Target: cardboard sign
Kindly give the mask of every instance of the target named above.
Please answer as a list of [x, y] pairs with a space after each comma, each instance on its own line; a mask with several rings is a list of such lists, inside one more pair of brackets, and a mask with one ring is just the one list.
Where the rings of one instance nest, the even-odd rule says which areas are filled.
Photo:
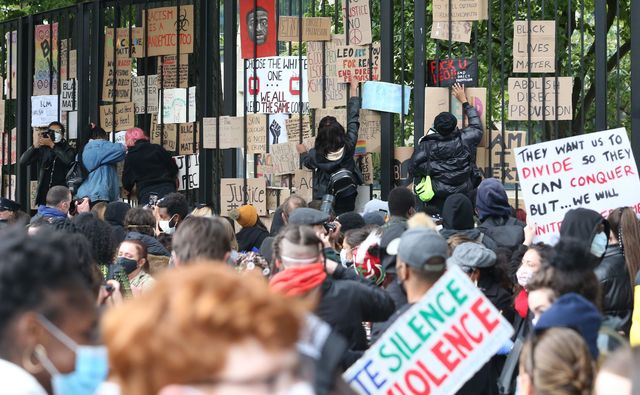
[[380, 81], [380, 43], [377, 42], [370, 46], [355, 46], [351, 45], [345, 46], [338, 46], [336, 49], [336, 76], [339, 82], [349, 82], [353, 80], [361, 82], [372, 80]]
[[363, 185], [369, 185], [373, 184], [374, 177], [373, 173], [374, 171], [372, 155], [369, 153], [359, 158], [358, 157], [358, 161], [363, 179]]
[[178, 172], [177, 176], [179, 181], [178, 191], [198, 189], [199, 187], [199, 154], [193, 154], [195, 155], [177, 156], [173, 157], [178, 167]]
[[31, 127], [47, 127], [52, 121], [57, 121], [59, 117], [58, 102], [58, 95], [49, 95], [45, 96], [31, 96]]
[[52, 95], [57, 94], [58, 64], [58, 22], [51, 25], [36, 25], [34, 34], [35, 46], [33, 93], [34, 96], [41, 95]]
[[261, 153], [267, 152], [267, 117], [263, 114], [246, 114], [247, 134], [247, 154], [251, 155]]
[[6, 197], [11, 200], [16, 200], [16, 176], [14, 175], [3, 175], [4, 180], [3, 195], [5, 197]]
[[137, 76], [132, 78], [132, 100], [134, 104], [136, 114], [157, 113], [158, 111], [158, 75], [150, 75], [146, 76]]
[[[208, 149], [218, 149], [240, 148], [244, 147], [244, 117], [219, 116], [219, 133], [218, 130], [218, 121], [215, 117], [209, 118], [203, 118], [203, 148]], [[220, 142], [220, 147], [216, 146], [218, 137]]]
[[246, 104], [247, 112], [270, 113], [307, 113], [309, 108], [308, 93], [305, 80], [307, 73], [307, 58], [302, 56], [302, 64], [298, 56], [284, 56], [282, 57], [271, 57], [245, 61], [247, 80], [247, 87]]
[[133, 103], [118, 103], [115, 107], [115, 126], [114, 123], [114, 105], [104, 105], [100, 106], [100, 125], [105, 131], [110, 132], [129, 129], [135, 126], [135, 115]]
[[5, 100], [0, 100], [0, 130], [4, 130], [5, 126], [6, 108], [6, 104]]
[[294, 172], [293, 183], [293, 187], [296, 195], [298, 195], [305, 199], [306, 202], [310, 202], [313, 198], [313, 171], [306, 169], [298, 169]]
[[[331, 41], [331, 35], [332, 17], [302, 17], [302, 41], [306, 42], [311, 41]], [[286, 16], [280, 15], [278, 22], [278, 40], [281, 41], [298, 42], [300, 40], [299, 27], [300, 22], [298, 16]]]
[[197, 123], [183, 123], [178, 125], [178, 138], [179, 142], [177, 151], [179, 155], [183, 155], [194, 154], [198, 149], [198, 142], [199, 138], [198, 134]]
[[460, 59], [452, 59], [432, 60], [428, 62], [427, 69], [427, 85], [431, 86], [446, 87], [452, 86], [456, 83], [462, 84], [466, 87], [473, 87], [477, 85], [478, 77], [478, 64], [476, 58], [462, 58]]
[[433, 123], [436, 116], [442, 112], [450, 111], [450, 92], [449, 88], [439, 87], [425, 87], [425, 106], [424, 110], [425, 115], [424, 124], [425, 129], [424, 134], [427, 134], [428, 130], [433, 127]]
[[[360, 112], [360, 128], [358, 132], [358, 141], [364, 141], [367, 154], [368, 153], [379, 153], [381, 149], [381, 117], [380, 113], [371, 110], [361, 109]], [[346, 128], [346, 124], [342, 125]]]
[[[508, 78], [508, 85], [509, 100], [508, 113], [508, 120], [571, 120], [573, 116], [572, 99], [573, 77], [560, 77], [556, 78], [552, 77], [550, 78]], [[557, 106], [556, 103], [556, 93], [557, 95]]]
[[300, 166], [300, 156], [296, 149], [297, 142], [288, 142], [281, 144], [275, 144], [271, 146], [270, 152], [273, 158], [273, 174], [277, 175], [286, 174], [293, 174]]
[[[196, 120], [195, 93], [196, 87], [190, 87], [188, 100], [187, 99], [187, 89], [179, 88], [159, 90], [159, 96], [158, 100], [159, 104], [162, 108], [157, 119], [158, 123], [166, 123], [164, 124], [195, 122]], [[188, 120], [187, 117], [187, 110], [188, 112]]]
[[241, 55], [243, 59], [258, 58], [273, 56], [277, 55], [277, 44], [276, 15], [275, 0], [257, 0], [256, 2], [252, 1], [240, 1], [240, 12], [239, 16], [241, 44]]
[[396, 186], [403, 184], [409, 176], [409, 170], [410, 160], [414, 150], [412, 147], [395, 147], [394, 149], [393, 172], [394, 182]]
[[[347, 123], [347, 110], [343, 108], [344, 109], [331, 109], [319, 108], [315, 110], [314, 124], [312, 128], [316, 131], [318, 130], [318, 126], [322, 119], [327, 116], [331, 116], [336, 118], [337, 122], [342, 124], [346, 131]], [[363, 109], [360, 113], [362, 114]]]
[[74, 111], [77, 109], [78, 97], [78, 90], [76, 84], [76, 79], [70, 80], [63, 80], [61, 83], [61, 111]]
[[458, 266], [452, 266], [424, 296], [405, 313], [399, 317], [375, 344], [369, 348], [361, 358], [344, 373], [343, 378], [359, 394], [417, 394], [444, 395], [453, 394], [498, 351], [513, 333], [513, 328], [493, 305]]
[[[487, 3], [479, 0], [433, 0], [433, 21], [448, 22], [449, 20], [456, 21], [474, 21], [483, 19], [487, 19], [487, 10], [486, 12]], [[451, 18], [449, 15], [449, 8], [451, 8]]]
[[[551, 73], [555, 72], [555, 33], [556, 24], [554, 20], [544, 21], [533, 21], [522, 20], [514, 22], [513, 53], [513, 73]], [[529, 43], [529, 34], [531, 40]]]
[[[140, 27], [133, 27], [130, 29], [127, 27], [116, 28], [110, 27], [106, 27], [104, 37], [104, 55], [106, 60], [112, 60], [114, 48], [113, 43], [114, 29], [116, 32], [116, 44], [115, 48], [116, 54], [116, 58], [127, 58], [131, 57], [140, 58], [144, 57], [144, 47], [143, 43], [144, 33], [144, 28]], [[148, 36], [152, 36], [148, 30]]]
[[179, 54], [186, 54], [193, 53], [194, 41], [194, 25], [195, 25], [193, 5], [179, 5], [179, 13], [177, 6], [148, 9], [148, 15], [143, 10], [143, 18], [147, 26], [147, 51], [146, 56], [151, 57], [165, 55], [174, 55], [178, 53], [177, 48], [179, 42]]
[[30, 187], [30, 209], [33, 210], [37, 210], [38, 207], [36, 203], [37, 191], [38, 181], [36, 180], [31, 180], [29, 185]]
[[[285, 124], [288, 141], [296, 143], [296, 144], [301, 142], [300, 133], [301, 125], [299, 116], [293, 116], [286, 120]], [[310, 123], [309, 116], [305, 114], [302, 118], [302, 140], [313, 138]]]
[[17, 31], [6, 32], [5, 35], [6, 50], [5, 63], [5, 68], [7, 75], [4, 87], [6, 99], [15, 99], [17, 96], [17, 53], [18, 49], [17, 42]]
[[259, 216], [267, 216], [266, 182], [264, 178], [251, 178], [246, 180], [246, 187], [245, 180], [241, 178], [222, 178], [220, 187], [221, 193], [220, 199], [221, 203], [221, 216], [228, 216], [231, 210], [236, 209], [245, 204], [253, 205], [256, 209]]
[[286, 122], [288, 119], [288, 114], [268, 114], [268, 132], [269, 146], [284, 143], [288, 141], [288, 137], [286, 131]]
[[16, 164], [17, 156], [17, 137], [16, 128], [13, 128], [9, 137], [9, 133], [2, 133], [3, 141], [3, 151], [2, 164], [7, 165], [11, 164], [12, 165]]
[[[346, 85], [340, 82], [336, 75], [337, 47], [345, 44], [344, 35], [332, 35], [332, 39], [330, 43], [312, 42], [307, 43], [308, 77], [309, 104], [311, 108], [334, 108], [346, 105]], [[323, 45], [324, 47], [324, 63], [323, 60]]]
[[[368, 0], [350, 0], [348, 13], [349, 21], [349, 44], [362, 45], [369, 44], [372, 42], [371, 21], [371, 13]], [[346, 2], [343, 2], [342, 9], [343, 21], [343, 25], [346, 29], [347, 24], [345, 20], [347, 15]]]
[[633, 153], [631, 149], [626, 130], [619, 128], [536, 144], [516, 149], [516, 160], [519, 179], [526, 205], [528, 217], [536, 226], [537, 240], [549, 243], [557, 237], [565, 213], [572, 208], [583, 207], [592, 209], [600, 213], [606, 218], [611, 210], [619, 207], [628, 206], [634, 208], [636, 213], [640, 212], [640, 199], [637, 193], [640, 189], [640, 182]]
[[[458, 128], [465, 128], [468, 124], [468, 120], [466, 116], [463, 112], [462, 104], [453, 96], [449, 88], [429, 87], [425, 87], [425, 135], [432, 126], [435, 118], [440, 112], [450, 112], [458, 119]], [[465, 91], [468, 101], [477, 111], [482, 123], [483, 128], [486, 132], [486, 109], [487, 103], [486, 92], [486, 88], [467, 88]], [[488, 145], [489, 137], [487, 133], [485, 133], [479, 145], [481, 147], [485, 147]]]
[[132, 58], [116, 58], [115, 62], [112, 60], [105, 60], [104, 66], [102, 100], [106, 102], [113, 102], [115, 97], [115, 102], [127, 102], [131, 101], [131, 82]]
[[383, 82], [368, 81], [363, 85], [362, 94], [362, 108], [378, 111], [396, 113], [401, 114], [403, 111], [406, 116], [409, 112], [410, 98], [412, 88], [409, 86], [404, 86], [404, 107], [403, 109], [402, 92], [402, 85]]
[[151, 142], [154, 144], [162, 145], [165, 150], [172, 152], [177, 152], [177, 129], [175, 124], [159, 125], [153, 121], [156, 119], [152, 116], [151, 130], [150, 134], [151, 138]]
[[[526, 131], [505, 131], [503, 135], [499, 130], [492, 130], [490, 134], [491, 140], [487, 148], [478, 148], [476, 162], [481, 172], [485, 178], [491, 177], [501, 179], [504, 171], [504, 183], [512, 185], [518, 182], [517, 170], [515, 158], [515, 149], [526, 145], [527, 135]], [[504, 163], [501, 161], [504, 154]], [[489, 134], [487, 130], [484, 134]], [[491, 157], [491, 163], [488, 162]]]
[[451, 22], [452, 32], [450, 35], [449, 30], [449, 23], [447, 22], [437, 21], [432, 23], [431, 38], [434, 39], [456, 42], [470, 43], [472, 28], [472, 22], [468, 21]]
[[273, 213], [291, 194], [291, 191], [287, 188], [274, 188], [268, 187], [266, 190], [266, 199], [267, 209], [269, 213]]
[[180, 57], [172, 56], [165, 56], [158, 60], [157, 72], [158, 76], [158, 86], [162, 88], [188, 88], [188, 72], [189, 68], [188, 61], [188, 55], [180, 55]]

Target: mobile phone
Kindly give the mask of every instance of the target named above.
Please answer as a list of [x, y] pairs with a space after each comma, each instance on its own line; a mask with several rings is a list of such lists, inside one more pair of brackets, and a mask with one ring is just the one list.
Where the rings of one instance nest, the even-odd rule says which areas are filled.
[[154, 193], [151, 193], [149, 196], [149, 201], [148, 205], [151, 206], [156, 206], [156, 205], [158, 201], [158, 195]]

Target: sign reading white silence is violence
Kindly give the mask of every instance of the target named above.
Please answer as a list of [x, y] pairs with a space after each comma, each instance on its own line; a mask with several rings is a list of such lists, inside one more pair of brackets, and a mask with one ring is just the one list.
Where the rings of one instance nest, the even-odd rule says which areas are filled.
[[519, 148], [515, 151], [518, 174], [527, 209], [529, 222], [536, 224], [536, 240], [551, 243], [557, 239], [562, 221], [567, 211], [577, 207], [589, 208], [598, 212], [606, 218], [611, 211], [619, 207], [630, 206], [636, 213], [640, 212], [640, 180], [627, 134], [625, 128], [619, 128], [536, 144]]
[[397, 395], [420, 394], [441, 395], [454, 393], [500, 349], [513, 333], [511, 326], [491, 303], [457, 266], [449, 269], [421, 300], [400, 317], [385, 333], [342, 377], [360, 394], [378, 394]]

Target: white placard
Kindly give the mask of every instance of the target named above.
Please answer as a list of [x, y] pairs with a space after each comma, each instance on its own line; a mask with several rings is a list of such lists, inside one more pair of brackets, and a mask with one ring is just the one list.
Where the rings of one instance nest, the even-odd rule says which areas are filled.
[[[247, 73], [247, 85], [246, 102], [247, 112], [270, 113], [308, 113], [309, 105], [307, 82], [307, 58], [303, 55], [301, 64], [298, 56], [283, 56], [281, 57], [270, 57], [246, 60], [245, 65]], [[302, 109], [299, 105], [302, 97]]]
[[46, 95], [42, 96], [31, 96], [31, 127], [45, 127], [54, 121], [58, 121], [59, 114], [58, 109], [58, 95]]

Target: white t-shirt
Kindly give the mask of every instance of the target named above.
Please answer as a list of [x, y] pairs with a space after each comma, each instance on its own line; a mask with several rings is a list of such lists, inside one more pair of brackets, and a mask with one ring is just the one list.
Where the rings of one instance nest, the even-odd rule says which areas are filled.
[[43, 388], [32, 375], [19, 366], [5, 360], [0, 359], [0, 392], [4, 395], [47, 395], [46, 391]]

